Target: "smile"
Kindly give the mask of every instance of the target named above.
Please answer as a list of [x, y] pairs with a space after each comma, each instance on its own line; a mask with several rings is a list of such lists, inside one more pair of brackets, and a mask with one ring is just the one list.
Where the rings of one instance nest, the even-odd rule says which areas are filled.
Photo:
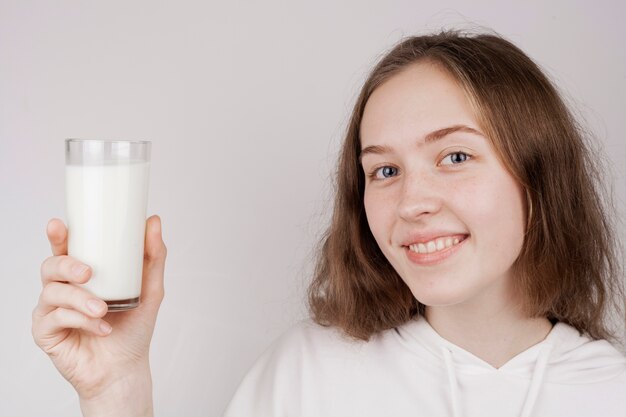
[[462, 241], [468, 236], [460, 238], [456, 237], [444, 237], [435, 239], [427, 242], [410, 245], [409, 247], [412, 252], [423, 254], [427, 254], [438, 252], [456, 245]]
[[405, 249], [408, 259], [413, 263], [422, 266], [433, 266], [443, 262], [461, 250], [469, 239], [469, 235], [460, 238], [456, 237], [447, 237], [439, 238], [429, 242], [414, 244], [407, 247], [405, 245]]

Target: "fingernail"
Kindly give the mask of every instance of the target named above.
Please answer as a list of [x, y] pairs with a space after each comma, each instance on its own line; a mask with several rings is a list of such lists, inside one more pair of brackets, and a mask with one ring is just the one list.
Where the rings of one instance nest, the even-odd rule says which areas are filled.
[[101, 322], [99, 327], [102, 332], [106, 334], [108, 334], [112, 331], [112, 327], [105, 322]]
[[88, 306], [89, 310], [95, 314], [100, 314], [104, 309], [105, 308], [102, 302], [98, 300], [94, 299], [90, 299], [87, 303], [87, 308]]
[[80, 277], [86, 272], [88, 268], [86, 265], [78, 264], [74, 266], [73, 265], [72, 272], [76, 277]]

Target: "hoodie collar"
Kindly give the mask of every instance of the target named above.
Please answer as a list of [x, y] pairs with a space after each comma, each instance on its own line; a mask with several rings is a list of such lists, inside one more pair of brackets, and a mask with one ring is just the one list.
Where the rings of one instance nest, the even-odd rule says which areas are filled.
[[520, 417], [530, 417], [544, 379], [551, 354], [559, 340], [566, 336], [568, 329], [557, 323], [543, 341], [536, 344], [514, 357], [501, 367], [497, 369], [478, 357], [441, 337], [422, 316], [418, 316], [416, 319], [398, 329], [402, 333], [415, 340], [441, 361], [445, 364], [449, 394], [453, 417], [462, 417], [457, 377], [458, 372], [473, 374], [504, 372], [520, 373], [532, 376], [522, 410], [520, 412]]
[[401, 340], [413, 351], [426, 350], [433, 358], [435, 363], [440, 363], [445, 368], [450, 401], [454, 417], [462, 417], [459, 403], [458, 374], [474, 374], [504, 373], [531, 380], [520, 416], [527, 417], [531, 415], [538, 395], [545, 380], [563, 383], [592, 383], [613, 378], [626, 371], [626, 357], [605, 340], [593, 340], [566, 323], [557, 322], [543, 341], [536, 344], [515, 356], [500, 368], [496, 368], [462, 348], [448, 341], [438, 334], [422, 315], [415, 318], [395, 329]]
[[500, 368], [496, 368], [473, 354], [445, 339], [434, 330], [423, 316], [418, 316], [396, 329], [401, 337], [416, 342], [442, 362], [446, 361], [442, 348], [444, 348], [450, 353], [457, 371], [462, 373], [475, 374], [491, 373], [495, 372], [516, 374], [528, 377], [533, 371], [538, 357], [545, 345], [557, 346], [562, 339], [572, 336], [571, 331], [578, 332], [569, 326], [560, 322], [555, 324], [545, 339], [515, 356]]

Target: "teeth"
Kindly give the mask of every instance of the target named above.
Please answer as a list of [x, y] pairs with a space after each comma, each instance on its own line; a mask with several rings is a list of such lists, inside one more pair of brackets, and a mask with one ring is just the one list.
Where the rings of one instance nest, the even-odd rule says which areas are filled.
[[443, 250], [459, 243], [461, 239], [457, 238], [449, 238], [439, 238], [425, 243], [421, 243], [410, 245], [410, 250], [417, 253], [428, 254]]

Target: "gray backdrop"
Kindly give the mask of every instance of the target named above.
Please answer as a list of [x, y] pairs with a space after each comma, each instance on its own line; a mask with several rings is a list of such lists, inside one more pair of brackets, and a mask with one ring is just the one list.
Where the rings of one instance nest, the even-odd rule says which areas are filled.
[[1, 1], [0, 6], [0, 210], [2, 224], [0, 275], [5, 292], [0, 305], [0, 416], [79, 417], [77, 395], [31, 338], [31, 315], [40, 291], [39, 264], [51, 254], [44, 230], [50, 217], [64, 218], [64, 137], [152, 140], [153, 146], [149, 214], [161, 214], [169, 254], [166, 272], [166, 296], [155, 331], [151, 353], [156, 414], [160, 416], [219, 416], [248, 368], [273, 339], [306, 314], [304, 293], [312, 271], [311, 249], [323, 231], [331, 212], [330, 181], [347, 117], [363, 79], [379, 55], [405, 35], [452, 26], [486, 26], [500, 32], [521, 47], [549, 73], [598, 136], [612, 165], [617, 203], [622, 213], [626, 212], [626, 161], [624, 106], [626, 102], [626, 27], [621, 20], [625, 11], [621, 1], [506, 2], [476, 1], [421, 2], [417, 1], [232, 1], [228, 2], [94, 1]]

